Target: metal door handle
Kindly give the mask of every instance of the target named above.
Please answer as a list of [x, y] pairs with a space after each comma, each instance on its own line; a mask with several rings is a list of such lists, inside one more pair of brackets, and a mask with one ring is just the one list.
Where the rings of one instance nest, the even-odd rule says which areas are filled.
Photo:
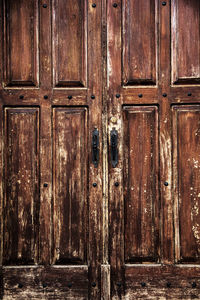
[[92, 133], [92, 162], [96, 168], [97, 166], [98, 168], [99, 156], [99, 131], [95, 128]]
[[117, 166], [118, 162], [118, 133], [116, 129], [114, 127], [111, 131], [110, 135], [111, 147], [111, 163], [113, 168], [115, 168]]

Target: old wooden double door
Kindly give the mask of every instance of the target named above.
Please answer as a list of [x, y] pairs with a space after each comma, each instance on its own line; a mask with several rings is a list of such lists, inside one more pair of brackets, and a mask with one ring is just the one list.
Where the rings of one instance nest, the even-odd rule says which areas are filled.
[[28, 0], [1, 0], [1, 25], [0, 154], [1, 245], [0, 249], [1, 271], [1, 299], [128, 299], [200, 299], [200, 25], [200, 0]]

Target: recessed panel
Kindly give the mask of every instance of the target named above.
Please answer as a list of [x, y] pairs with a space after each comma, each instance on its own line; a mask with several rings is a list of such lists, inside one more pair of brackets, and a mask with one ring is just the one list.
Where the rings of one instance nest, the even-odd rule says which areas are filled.
[[174, 214], [175, 218], [176, 258], [177, 261], [186, 262], [200, 262], [200, 106], [196, 105], [192, 106], [182, 106], [173, 108], [173, 167], [174, 189]]
[[39, 110], [36, 108], [6, 108], [4, 112], [5, 127], [4, 148], [4, 163], [5, 167], [4, 180], [4, 197], [3, 212], [4, 216], [3, 245], [3, 259], [4, 265], [9, 264], [15, 265], [18, 264], [29, 264], [37, 261], [37, 251], [39, 218], [39, 130]]
[[124, 107], [124, 182], [125, 193], [124, 197], [125, 213], [125, 261], [129, 262], [156, 261], [158, 257], [159, 226], [158, 217], [158, 168], [158, 112], [156, 107], [137, 107], [132, 106], [128, 107]]
[[71, 0], [54, 0], [53, 3], [53, 63], [54, 85], [57, 87], [84, 87], [86, 84], [86, 54], [87, 32], [86, 0], [79, 0], [75, 1]]
[[4, 86], [38, 86], [38, 6], [37, 1], [31, 0], [30, 1], [22, 0], [18, 1], [4, 0], [4, 28], [5, 26], [4, 35]]
[[200, 25], [199, 27], [200, 19], [200, 4], [199, 0], [173, 0], [171, 5], [172, 5], [171, 31], [172, 35], [172, 83], [177, 84], [191, 84], [200, 83]]
[[157, 9], [157, 1], [153, 0], [124, 0], [123, 3], [123, 72], [123, 85], [152, 85], [156, 84], [156, 57], [157, 51], [156, 47], [157, 43], [156, 13]]
[[87, 109], [83, 108], [54, 108], [53, 113], [53, 151], [54, 203], [54, 214], [53, 219], [55, 254], [55, 258], [57, 263], [65, 264], [70, 263], [84, 263], [86, 259], [87, 240], [86, 235], [88, 224], [87, 202], [88, 176], [87, 169], [88, 171], [87, 121]]

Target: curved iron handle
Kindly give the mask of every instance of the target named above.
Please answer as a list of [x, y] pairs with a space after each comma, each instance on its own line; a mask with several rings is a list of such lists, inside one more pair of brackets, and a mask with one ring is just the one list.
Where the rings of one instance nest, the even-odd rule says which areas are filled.
[[113, 168], [115, 168], [117, 166], [118, 162], [118, 133], [116, 129], [114, 127], [111, 131], [110, 135], [111, 147], [111, 163]]
[[98, 168], [99, 156], [99, 133], [97, 129], [98, 128], [95, 128], [92, 133], [92, 162], [96, 168], [97, 166]]

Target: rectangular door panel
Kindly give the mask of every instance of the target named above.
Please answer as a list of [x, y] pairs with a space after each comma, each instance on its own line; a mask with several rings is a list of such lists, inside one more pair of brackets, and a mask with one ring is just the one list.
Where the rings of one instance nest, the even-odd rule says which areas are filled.
[[173, 109], [173, 157], [173, 164], [174, 170], [173, 174], [174, 178], [174, 205], [176, 250], [176, 260], [182, 262], [200, 262], [200, 217], [199, 213], [200, 205], [200, 188], [199, 184], [200, 174], [200, 106], [196, 105], [190, 106], [174, 106]]
[[4, 150], [4, 163], [5, 167], [4, 176], [4, 185], [5, 189], [4, 196], [4, 203], [3, 207], [4, 215], [3, 246], [3, 263], [6, 265], [10, 264], [14, 265], [19, 264], [29, 264], [37, 261], [38, 250], [39, 210], [39, 108], [5, 108], [4, 113], [4, 118], [5, 136], [4, 141], [5, 145]]
[[86, 18], [87, 1], [59, 0], [54, 0], [53, 3], [53, 67], [54, 85], [57, 87], [86, 87], [86, 73], [87, 54], [86, 50], [87, 40], [87, 16]]
[[16, 1], [4, 1], [4, 34], [3, 38], [4, 48], [4, 82], [5, 86], [11, 87], [24, 86], [38, 86], [38, 16], [38, 2], [33, 0], [28, 1], [24, 0]]
[[135, 0], [124, 0], [123, 3], [123, 85], [136, 85], [140, 84], [144, 85], [151, 84], [156, 84], [156, 66], [157, 44], [157, 32], [156, 28], [157, 8], [157, 1], [153, 0], [143, 0], [139, 1]]
[[158, 187], [158, 114], [158, 109], [154, 106], [125, 106], [123, 110], [124, 124], [124, 187], [125, 195], [124, 194], [125, 207], [125, 262], [157, 261], [158, 257], [159, 228], [158, 211], [159, 204]]
[[177, 84], [194, 84], [200, 82], [200, 28], [199, 24], [200, 20], [200, 2], [197, 0], [172, 0], [172, 7], [171, 29], [172, 39], [172, 83]]
[[88, 165], [88, 150], [87, 140], [88, 136], [87, 119], [87, 109], [83, 107], [69, 108], [64, 107], [62, 108], [53, 108], [53, 169], [54, 209], [53, 224], [55, 252], [55, 257], [56, 263], [60, 263], [64, 264], [69, 263], [80, 263], [84, 264], [86, 261], [87, 244], [88, 214], [87, 215], [88, 206], [87, 201], [88, 173], [87, 169]]

